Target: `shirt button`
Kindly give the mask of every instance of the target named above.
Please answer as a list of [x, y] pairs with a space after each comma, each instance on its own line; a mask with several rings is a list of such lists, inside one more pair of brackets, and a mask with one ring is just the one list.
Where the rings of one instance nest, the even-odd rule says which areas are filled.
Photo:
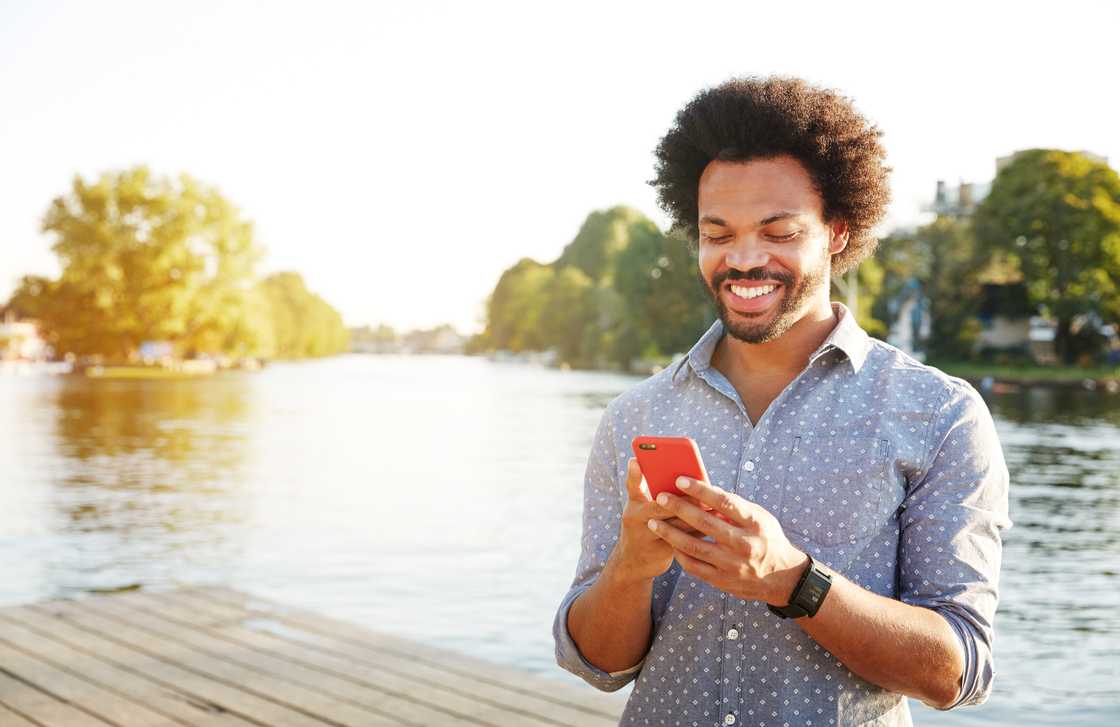
[[735, 716], [732, 714], [727, 714], [723, 721], [725, 725], [733, 725], [736, 720]]
[[753, 461], [749, 460], [747, 460], [744, 465], [744, 469], [747, 471], [753, 471], [755, 467]]
[[730, 640], [737, 640], [739, 633], [734, 627], [727, 632], [727, 638]]

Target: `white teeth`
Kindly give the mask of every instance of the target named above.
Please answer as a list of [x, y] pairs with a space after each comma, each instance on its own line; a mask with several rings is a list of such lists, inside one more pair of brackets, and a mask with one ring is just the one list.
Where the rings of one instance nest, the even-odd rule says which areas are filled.
[[760, 287], [743, 287], [742, 286], [731, 286], [732, 292], [740, 297], [748, 299], [768, 294], [776, 289], [777, 285], [772, 285]]

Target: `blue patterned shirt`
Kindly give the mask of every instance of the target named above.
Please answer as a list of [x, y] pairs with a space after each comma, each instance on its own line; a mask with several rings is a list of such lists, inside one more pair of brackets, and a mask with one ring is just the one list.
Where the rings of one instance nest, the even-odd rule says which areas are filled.
[[765, 508], [777, 517], [791, 543], [867, 590], [940, 613], [960, 640], [965, 664], [961, 694], [953, 706], [982, 703], [990, 693], [994, 675], [992, 649], [1003, 531], [1011, 525], [1008, 515], [1008, 473], [989, 408], [970, 384], [919, 362], [894, 347], [868, 336], [842, 303], [832, 303], [838, 323], [801, 372], [773, 401], [754, 427], [732, 383], [711, 365], [711, 356], [724, 331], [718, 318], [684, 358], [611, 400], [601, 418], [586, 467], [581, 552], [572, 586], [558, 608], [553, 627], [558, 664], [603, 691], [614, 691], [636, 679], [620, 725], [672, 726], [912, 724], [907, 699], [858, 677], [795, 623], [770, 614], [764, 602], [737, 598], [683, 572], [676, 562], [652, 583], [653, 642], [643, 660], [631, 669], [609, 674], [584, 659], [566, 627], [572, 602], [594, 583], [618, 539], [621, 514], [627, 500], [625, 479], [632, 439], [638, 435], [689, 436], [696, 440], [711, 482]]

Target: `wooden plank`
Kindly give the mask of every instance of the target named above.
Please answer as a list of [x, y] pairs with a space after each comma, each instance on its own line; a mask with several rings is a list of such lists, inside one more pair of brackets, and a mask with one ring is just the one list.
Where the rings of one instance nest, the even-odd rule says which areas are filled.
[[609, 716], [588, 707], [579, 701], [567, 701], [554, 695], [555, 681], [523, 673], [517, 674], [519, 683], [515, 688], [501, 682], [488, 671], [478, 670], [469, 674], [417, 659], [412, 655], [405, 657], [372, 643], [356, 644], [353, 637], [342, 639], [306, 630], [297, 625], [272, 622], [272, 614], [265, 614], [266, 621], [261, 619], [262, 614], [233, 604], [212, 600], [195, 591], [176, 591], [174, 599], [190, 598], [192, 610], [203, 610], [227, 620], [235, 619], [249, 625], [254, 632], [278, 640], [292, 640], [330, 655], [341, 656], [352, 662], [362, 663], [381, 669], [390, 669], [396, 673], [467, 695], [473, 695], [499, 709], [503, 708], [541, 716], [551, 721], [566, 725], [598, 725], [617, 724], [618, 714]]
[[221, 603], [234, 605], [259, 616], [271, 618], [293, 627], [344, 641], [379, 654], [390, 652], [407, 659], [489, 682], [495, 685], [537, 696], [562, 705], [576, 705], [596, 716], [606, 717], [617, 723], [625, 706], [627, 694], [601, 692], [589, 686], [581, 687], [490, 662], [457, 652], [438, 648], [379, 632], [375, 632], [323, 616], [310, 611], [220, 586], [182, 589], [184, 594], [195, 594]]
[[121, 727], [173, 727], [176, 723], [165, 716], [147, 708], [142, 704], [105, 689], [96, 684], [77, 677], [66, 671], [26, 653], [0, 638], [0, 662], [6, 671], [15, 675], [21, 680], [42, 690], [48, 690], [61, 699], [98, 717], [108, 723]]
[[8, 710], [17, 712], [41, 727], [105, 727], [108, 723], [63, 701], [59, 696], [34, 687], [16, 678], [5, 669], [0, 669], [0, 701]]
[[44, 617], [27, 609], [2, 609], [0, 613], [0, 638], [30, 654], [77, 677], [145, 705], [154, 711], [167, 716], [177, 723], [194, 727], [243, 727], [251, 723], [191, 695], [173, 690], [147, 678], [141, 673], [130, 671], [56, 639]]
[[163, 685], [216, 705], [264, 727], [279, 725], [295, 727], [321, 727], [325, 724], [339, 723], [317, 718], [278, 702], [260, 696], [249, 689], [251, 683], [230, 685], [220, 678], [213, 678], [149, 653], [143, 647], [100, 632], [96, 625], [92, 630], [77, 619], [71, 602], [56, 601], [27, 607], [47, 619], [54, 638], [77, 648], [85, 648], [113, 661], [118, 666], [130, 668]]
[[7, 727], [37, 727], [36, 723], [32, 722], [0, 703], [0, 725]]
[[[388, 676], [382, 685], [375, 680], [366, 682], [351, 677], [355, 665], [344, 664], [334, 673], [307, 665], [308, 649], [295, 644], [286, 654], [278, 654], [275, 649], [258, 650], [225, 635], [199, 626], [206, 623], [205, 618], [194, 622], [168, 619], [163, 612], [177, 609], [174, 594], [156, 601], [155, 609], [151, 611], [126, 605], [137, 594], [121, 594], [115, 598], [99, 600], [96, 605], [97, 612], [150, 632], [162, 639], [170, 639], [185, 646], [207, 652], [221, 653], [222, 657], [250, 669], [255, 669], [298, 684], [313, 686], [317, 691], [343, 701], [375, 710], [387, 716], [417, 724], [462, 724], [474, 727], [482, 723], [470, 718], [470, 711], [480, 711], [477, 700], [432, 699], [429, 685], [419, 685], [422, 690], [413, 694], [401, 694], [399, 681]], [[538, 727], [521, 716], [527, 727]]]
[[203, 629], [263, 652], [287, 656], [345, 678], [369, 685], [390, 686], [401, 694], [438, 703], [476, 717], [485, 713], [487, 721], [509, 726], [558, 725], [562, 727], [617, 724], [617, 719], [598, 716], [582, 709], [499, 687], [488, 682], [462, 676], [388, 653], [376, 657], [350, 643], [304, 631], [294, 638], [248, 627], [242, 622], [259, 620], [250, 612], [180, 591], [162, 594], [135, 592], [118, 596], [113, 603], [131, 607], [185, 626]]
[[[363, 726], [410, 724], [420, 725], [429, 723], [412, 721], [406, 715], [381, 712], [373, 707], [340, 697], [323, 690], [320, 685], [306, 686], [289, 674], [271, 673], [245, 654], [247, 650], [228, 641], [212, 640], [201, 647], [198, 642], [213, 638], [181, 628], [172, 636], [141, 624], [130, 614], [128, 618], [113, 615], [112, 597], [86, 599], [80, 604], [73, 602], [54, 602], [38, 608], [48, 609], [86, 628], [112, 634], [111, 638], [160, 659], [272, 700], [331, 724]], [[458, 724], [450, 714], [438, 713], [442, 724]], [[280, 668], [291, 669], [292, 665], [278, 660]], [[260, 654], [262, 663], [268, 660]]]

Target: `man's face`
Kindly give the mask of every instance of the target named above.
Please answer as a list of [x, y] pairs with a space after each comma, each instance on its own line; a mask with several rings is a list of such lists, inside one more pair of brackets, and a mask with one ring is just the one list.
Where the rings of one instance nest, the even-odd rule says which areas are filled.
[[734, 338], [749, 343], [764, 343], [779, 338], [821, 302], [828, 305], [831, 255], [842, 250], [847, 241], [843, 223], [831, 227], [822, 220], [823, 204], [803, 166], [790, 156], [744, 162], [711, 161], [699, 181], [699, 271], [715, 303], [726, 331]]

